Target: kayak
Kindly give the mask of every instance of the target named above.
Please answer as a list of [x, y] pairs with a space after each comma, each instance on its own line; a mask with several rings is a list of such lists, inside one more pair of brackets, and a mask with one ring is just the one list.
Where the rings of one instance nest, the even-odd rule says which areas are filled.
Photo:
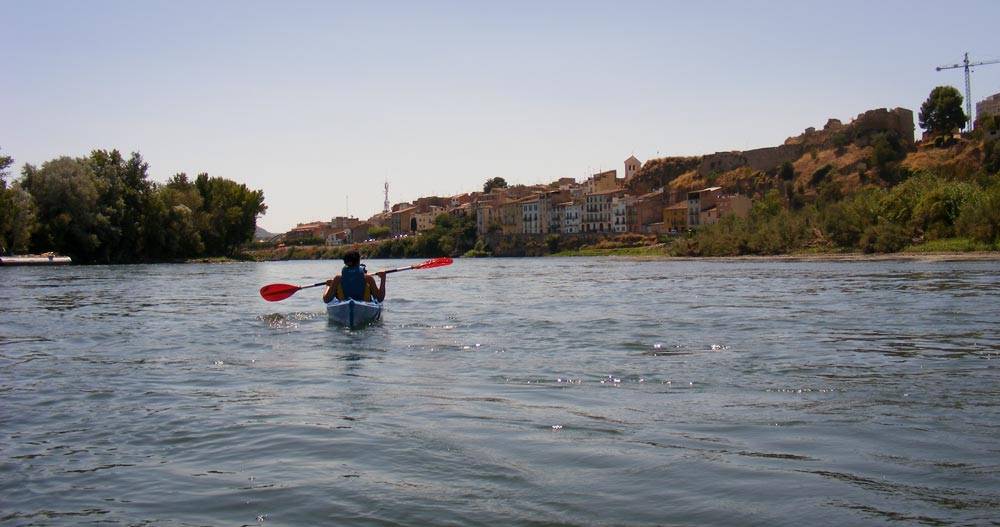
[[340, 324], [353, 329], [358, 328], [380, 319], [382, 309], [382, 305], [373, 299], [371, 302], [367, 302], [350, 299], [343, 301], [335, 299], [326, 304], [328, 317], [330, 321]]

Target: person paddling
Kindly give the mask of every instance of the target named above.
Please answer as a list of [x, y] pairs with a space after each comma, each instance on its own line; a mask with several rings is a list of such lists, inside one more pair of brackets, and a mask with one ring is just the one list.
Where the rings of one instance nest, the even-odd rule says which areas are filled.
[[345, 300], [349, 298], [359, 301], [369, 301], [373, 298], [380, 302], [384, 301], [386, 290], [386, 274], [383, 270], [374, 274], [380, 278], [380, 283], [376, 285], [374, 277], [368, 274], [364, 265], [360, 264], [361, 257], [359, 251], [351, 251], [344, 255], [343, 260], [345, 265], [340, 274], [332, 279], [326, 281], [326, 286], [323, 296], [323, 302], [328, 303], [334, 299]]

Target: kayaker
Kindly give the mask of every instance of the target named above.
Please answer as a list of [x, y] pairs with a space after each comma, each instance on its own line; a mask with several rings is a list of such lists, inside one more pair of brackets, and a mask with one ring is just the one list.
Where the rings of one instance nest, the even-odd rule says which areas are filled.
[[343, 260], [345, 265], [340, 275], [326, 281], [326, 288], [323, 295], [323, 301], [328, 303], [335, 298], [342, 300], [349, 298], [360, 301], [370, 301], [373, 297], [380, 302], [384, 301], [386, 290], [386, 275], [384, 271], [380, 271], [374, 274], [380, 278], [380, 282], [377, 286], [373, 276], [368, 274], [364, 266], [360, 263], [361, 257], [359, 251], [351, 251], [344, 255]]

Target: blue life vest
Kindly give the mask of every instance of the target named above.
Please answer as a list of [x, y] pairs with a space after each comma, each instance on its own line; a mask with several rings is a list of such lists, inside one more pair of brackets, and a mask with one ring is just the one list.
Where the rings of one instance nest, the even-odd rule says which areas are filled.
[[364, 265], [358, 265], [360, 266], [350, 267], [345, 266], [342, 270], [341, 275], [340, 285], [337, 292], [337, 297], [344, 300], [349, 298], [360, 301], [371, 301], [371, 295], [370, 289], [366, 279], [366, 270]]

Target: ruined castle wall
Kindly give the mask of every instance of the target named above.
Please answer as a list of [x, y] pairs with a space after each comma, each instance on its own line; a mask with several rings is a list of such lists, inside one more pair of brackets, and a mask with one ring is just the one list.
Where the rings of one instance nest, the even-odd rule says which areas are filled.
[[871, 132], [892, 131], [897, 133], [906, 145], [911, 146], [914, 141], [914, 133], [915, 129], [912, 110], [902, 108], [896, 108], [892, 110], [881, 108], [862, 113], [849, 125], [853, 130], [856, 137]]
[[846, 133], [850, 137], [860, 137], [870, 133], [889, 131], [897, 133], [906, 147], [913, 146], [915, 129], [912, 111], [904, 108], [887, 109], [881, 108], [859, 114], [855, 119], [846, 125], [835, 119], [829, 119], [821, 132], [809, 127], [801, 136], [788, 138], [783, 145], [744, 151], [719, 152], [701, 157], [697, 167], [698, 176], [704, 177], [714, 173], [725, 173], [745, 166], [758, 171], [767, 171], [775, 168], [786, 162], [793, 162], [812, 148], [833, 147], [832, 140], [835, 134]]
[[799, 158], [803, 152], [802, 146], [795, 144], [786, 144], [775, 147], [762, 148], [740, 152], [721, 152], [704, 156], [698, 167], [698, 174], [703, 177], [715, 172], [719, 173], [726, 172], [743, 167], [749, 167], [755, 170], [764, 171], [772, 169], [780, 165], [786, 161], [791, 162]]

